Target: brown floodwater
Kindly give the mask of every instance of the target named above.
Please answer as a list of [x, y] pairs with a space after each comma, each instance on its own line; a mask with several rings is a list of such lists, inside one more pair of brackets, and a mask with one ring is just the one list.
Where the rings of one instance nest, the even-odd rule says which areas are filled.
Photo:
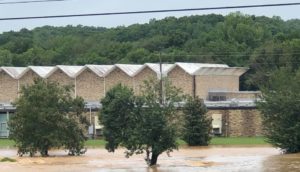
[[300, 154], [291, 154], [285, 155], [280, 152], [280, 150], [270, 147], [250, 146], [252, 147], [186, 147], [172, 153], [171, 153], [169, 158], [166, 154], [163, 154], [159, 157], [157, 166], [151, 168], [146, 166], [144, 159], [144, 155], [135, 155], [129, 158], [125, 158], [124, 153], [124, 149], [119, 150], [114, 153], [109, 153], [104, 149], [89, 149], [85, 155], [77, 157], [66, 156], [67, 152], [59, 150], [50, 151], [51, 156], [46, 158], [40, 157], [17, 157], [15, 149], [0, 149], [0, 157], [8, 157], [15, 158], [18, 162], [4, 162], [0, 163], [0, 171], [10, 171], [8, 172], [22, 171], [26, 172], [33, 171], [47, 172], [58, 171], [73, 171], [118, 172], [182, 172], [180, 171], [189, 172], [208, 171], [212, 172], [225, 171], [251, 171], [264, 172], [287, 171], [300, 171]]

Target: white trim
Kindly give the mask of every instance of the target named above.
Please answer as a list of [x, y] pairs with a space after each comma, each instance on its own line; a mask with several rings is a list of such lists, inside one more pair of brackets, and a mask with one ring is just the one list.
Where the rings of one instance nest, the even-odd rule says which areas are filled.
[[6, 131], [7, 129], [7, 136], [9, 136], [8, 124], [7, 124], [9, 121], [9, 112], [7, 110], [7, 120], [6, 125], [7, 127]]
[[20, 97], [19, 93], [20, 95], [20, 82], [18, 78], [17, 83], [17, 95], [18, 99]]
[[75, 87], [74, 90], [74, 95], [76, 99], [77, 95], [77, 77], [75, 77], [74, 80], [75, 85], [73, 86]]
[[134, 81], [136, 81], [134, 77], [132, 77], [133, 87], [133, 92], [136, 92], [136, 82]]
[[229, 76], [240, 76], [246, 72], [247, 72], [249, 68], [239, 67], [202, 67], [193, 73], [193, 75], [212, 75]]
[[103, 96], [105, 96], [106, 92], [106, 81], [105, 77], [103, 77], [104, 79], [104, 83], [103, 81], [104, 85], [104, 88], [103, 86], [104, 90], [103, 89], [104, 92]]

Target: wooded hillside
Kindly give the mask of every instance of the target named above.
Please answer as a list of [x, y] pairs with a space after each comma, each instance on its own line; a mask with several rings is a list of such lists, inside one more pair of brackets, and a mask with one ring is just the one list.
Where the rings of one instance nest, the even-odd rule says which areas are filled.
[[57, 27], [45, 26], [31, 30], [23, 29], [18, 32], [7, 32], [0, 34], [0, 66], [56, 65], [59, 64], [100, 64], [133, 63], [158, 62], [160, 55], [163, 62], [200, 62], [223, 63], [233, 66], [241, 66], [250, 67], [250, 71], [242, 78], [241, 88], [253, 90], [257, 89], [257, 85], [267, 79], [270, 72], [279, 67], [289, 67], [295, 70], [298, 69], [300, 62], [300, 20], [294, 20], [284, 21], [278, 17], [273, 18], [244, 15], [240, 13], [234, 13], [227, 16], [217, 15], [210, 15], [183, 17], [179, 18], [169, 17], [162, 20], [152, 20], [145, 24], [137, 24], [126, 27], [108, 28], [77, 26]]

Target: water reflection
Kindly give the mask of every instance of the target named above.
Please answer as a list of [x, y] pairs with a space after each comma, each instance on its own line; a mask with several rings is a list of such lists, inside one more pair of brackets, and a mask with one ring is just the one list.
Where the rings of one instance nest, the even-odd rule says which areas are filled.
[[287, 171], [291, 171], [295, 172], [296, 171], [300, 171], [300, 155], [299, 153], [297, 154], [293, 154], [277, 155], [271, 156], [265, 159], [262, 164], [263, 164], [263, 172]]

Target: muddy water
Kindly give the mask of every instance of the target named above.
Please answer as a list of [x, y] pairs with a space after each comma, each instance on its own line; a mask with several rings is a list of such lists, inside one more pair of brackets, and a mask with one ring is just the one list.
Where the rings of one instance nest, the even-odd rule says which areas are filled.
[[109, 153], [104, 149], [89, 149], [85, 155], [78, 157], [73, 157], [65, 156], [67, 152], [61, 151], [50, 151], [51, 157], [44, 158], [40, 157], [28, 158], [30, 157], [16, 157], [16, 150], [8, 150], [0, 149], [0, 157], [9, 157], [16, 158], [17, 162], [11, 163], [10, 162], [0, 163], [0, 171], [7, 171], [11, 172], [18, 171], [38, 171], [42, 172], [55, 171], [84, 171], [107, 172], [123, 172], [127, 171], [132, 172], [188, 172], [209, 171], [213, 172], [222, 171], [256, 171], [260, 172], [291, 171], [300, 171], [300, 154], [284, 155], [277, 149], [270, 147], [192, 147], [194, 148], [186, 147], [172, 153], [170, 158], [166, 154], [160, 155], [158, 162], [160, 164], [152, 168], [148, 168], [143, 160], [144, 156], [142, 155], [136, 155], [128, 159], [124, 157], [123, 150], [119, 150], [114, 153]]

